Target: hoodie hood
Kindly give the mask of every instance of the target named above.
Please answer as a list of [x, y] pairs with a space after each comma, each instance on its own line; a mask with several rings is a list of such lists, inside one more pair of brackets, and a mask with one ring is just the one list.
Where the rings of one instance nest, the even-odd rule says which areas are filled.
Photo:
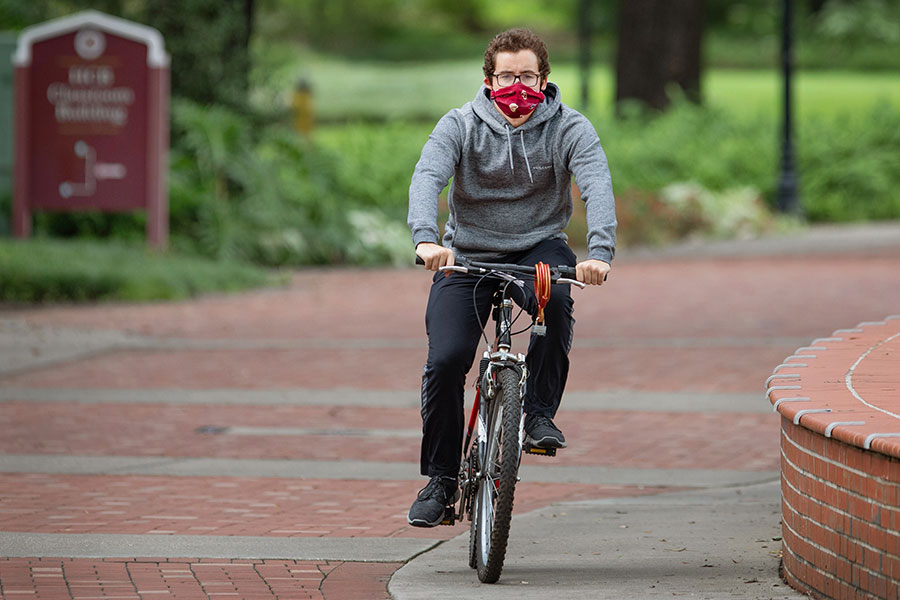
[[491, 89], [483, 85], [476, 95], [472, 103], [475, 114], [480, 118], [494, 131], [505, 136], [508, 131], [512, 133], [529, 130], [536, 127], [549, 120], [561, 110], [561, 104], [559, 88], [554, 83], [548, 83], [546, 88], [543, 92], [546, 99], [538, 105], [528, 120], [518, 127], [512, 127], [501, 112], [494, 106], [493, 101], [490, 97]]
[[518, 134], [522, 155], [524, 159], [529, 180], [534, 184], [534, 176], [532, 172], [527, 148], [524, 140], [525, 132], [540, 126], [554, 117], [561, 109], [559, 89], [554, 83], [548, 83], [544, 93], [545, 99], [535, 109], [524, 123], [516, 127], [512, 126], [494, 105], [493, 101], [490, 97], [491, 89], [485, 86], [481, 87], [472, 103], [474, 113], [496, 133], [506, 138], [510, 170], [514, 172], [513, 143], [513, 136]]

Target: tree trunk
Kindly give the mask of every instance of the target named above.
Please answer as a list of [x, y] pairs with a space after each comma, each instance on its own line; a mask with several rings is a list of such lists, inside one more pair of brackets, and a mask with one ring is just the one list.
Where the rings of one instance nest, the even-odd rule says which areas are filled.
[[618, 50], [616, 68], [616, 111], [621, 110], [623, 101], [636, 100], [654, 109], [664, 110], [671, 100], [667, 89], [673, 84], [678, 85], [689, 100], [700, 103], [701, 43], [703, 31], [703, 0], [623, 0], [620, 5]]

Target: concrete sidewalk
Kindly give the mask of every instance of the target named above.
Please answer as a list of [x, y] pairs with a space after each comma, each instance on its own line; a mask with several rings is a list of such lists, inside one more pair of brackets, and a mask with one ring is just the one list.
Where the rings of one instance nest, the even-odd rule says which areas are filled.
[[467, 565], [468, 534], [461, 535], [410, 561], [392, 577], [389, 589], [396, 600], [455, 599], [463, 597], [486, 599], [579, 599], [637, 600], [659, 597], [796, 599], [806, 597], [790, 589], [778, 576], [780, 549], [780, 483], [776, 481], [760, 484], [648, 496], [558, 504], [515, 517], [501, 580], [496, 585], [481, 585]]

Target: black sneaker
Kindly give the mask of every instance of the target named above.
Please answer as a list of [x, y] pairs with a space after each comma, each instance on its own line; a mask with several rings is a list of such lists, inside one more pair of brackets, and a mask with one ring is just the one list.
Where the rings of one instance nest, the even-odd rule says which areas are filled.
[[525, 421], [525, 430], [531, 445], [540, 448], [565, 448], [566, 444], [565, 437], [549, 417], [537, 415], [527, 415]]
[[457, 501], [459, 497], [456, 477], [449, 477], [433, 476], [429, 482], [419, 493], [408, 513], [408, 523], [413, 526], [420, 527], [433, 527], [439, 525], [443, 521], [446, 507], [451, 505]]

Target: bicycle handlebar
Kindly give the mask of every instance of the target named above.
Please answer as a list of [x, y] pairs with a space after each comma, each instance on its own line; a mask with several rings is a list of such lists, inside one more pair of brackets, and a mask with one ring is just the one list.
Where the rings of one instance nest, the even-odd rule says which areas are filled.
[[[489, 263], [473, 261], [458, 256], [456, 264], [450, 267], [443, 267], [442, 270], [448, 270], [462, 273], [487, 274], [494, 271], [520, 273], [535, 276], [535, 266], [499, 263]], [[584, 288], [585, 284], [576, 280], [576, 268], [566, 265], [551, 267], [551, 283], [571, 284]], [[416, 264], [425, 265], [424, 260], [416, 255]]]

